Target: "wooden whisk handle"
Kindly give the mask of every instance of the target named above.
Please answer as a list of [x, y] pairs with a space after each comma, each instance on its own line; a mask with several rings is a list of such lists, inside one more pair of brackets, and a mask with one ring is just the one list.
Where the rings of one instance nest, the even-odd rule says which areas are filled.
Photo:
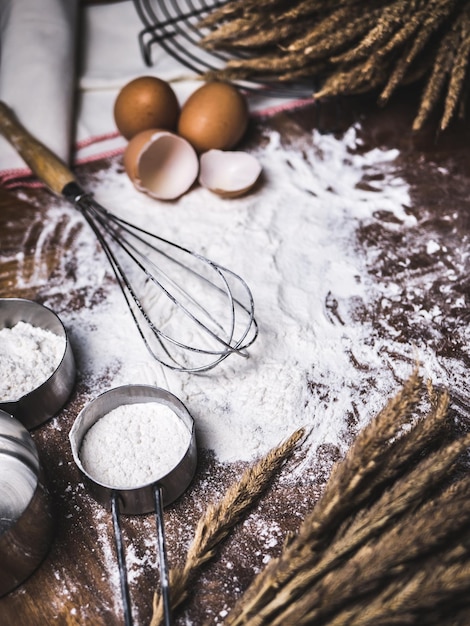
[[4, 102], [0, 101], [0, 132], [16, 150], [38, 178], [43, 182], [55, 193], [60, 195], [67, 184], [75, 181], [74, 175], [64, 162], [55, 154], [26, 130], [19, 121], [14, 113]]

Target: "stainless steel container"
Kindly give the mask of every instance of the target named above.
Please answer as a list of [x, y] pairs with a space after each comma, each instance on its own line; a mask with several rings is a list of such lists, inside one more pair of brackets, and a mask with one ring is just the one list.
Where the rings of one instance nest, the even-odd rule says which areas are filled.
[[[132, 618], [124, 549], [119, 514], [141, 514], [155, 511], [160, 567], [160, 581], [164, 611], [165, 626], [170, 626], [172, 622], [170, 595], [170, 585], [167, 561], [164, 529], [163, 508], [178, 498], [188, 487], [195, 474], [197, 462], [197, 452], [194, 421], [183, 403], [171, 393], [163, 389], [147, 385], [125, 385], [104, 393], [86, 406], [77, 417], [69, 434], [72, 451], [75, 462], [79, 468], [90, 491], [98, 502], [111, 509], [119, 568], [125, 625], [132, 626]], [[167, 473], [159, 477], [150, 483], [140, 485], [135, 488], [123, 489], [104, 484], [85, 470], [80, 455], [83, 440], [88, 430], [101, 418], [121, 405], [145, 403], [162, 403], [170, 408], [182, 422], [190, 435], [188, 446], [177, 464]]]
[[36, 570], [48, 552], [53, 538], [54, 522], [37, 450], [35, 444], [26, 428], [12, 416], [0, 410], [0, 596], [7, 594], [23, 582]]
[[[75, 421], [69, 435], [73, 457], [81, 472], [90, 491], [97, 501], [109, 509], [112, 495], [117, 493], [119, 498], [119, 506], [121, 514], [141, 514], [155, 511], [154, 492], [154, 486], [157, 482], [162, 489], [163, 505], [166, 506], [175, 500], [186, 490], [194, 475], [197, 462], [196, 442], [193, 419], [182, 402], [171, 393], [163, 389], [148, 385], [125, 385], [108, 391], [99, 396], [87, 405], [78, 416]], [[114, 409], [122, 405], [147, 402], [157, 402], [167, 405], [184, 423], [190, 434], [190, 442], [184, 455], [179, 462], [168, 474], [149, 484], [130, 489], [118, 489], [102, 484], [92, 476], [84, 469], [80, 456], [80, 450], [83, 439], [88, 430], [102, 417]]]
[[64, 327], [61, 321], [55, 313], [46, 307], [30, 300], [13, 298], [0, 298], [0, 328], [10, 328], [21, 321], [52, 332], [61, 337], [65, 337], [65, 349], [61, 360], [56, 369], [44, 383], [16, 400], [0, 402], [0, 409], [14, 416], [19, 420], [29, 429], [39, 426], [57, 413], [67, 401], [72, 391], [75, 382], [76, 372], [73, 352]]

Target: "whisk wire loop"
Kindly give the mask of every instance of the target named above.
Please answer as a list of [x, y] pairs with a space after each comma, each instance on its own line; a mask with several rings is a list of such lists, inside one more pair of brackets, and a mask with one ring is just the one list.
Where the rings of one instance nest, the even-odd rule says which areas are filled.
[[[247, 358], [247, 349], [254, 341], [258, 333], [252, 294], [247, 284], [239, 275], [201, 255], [135, 225], [112, 213], [95, 201], [90, 194], [82, 193], [76, 184], [65, 196], [74, 202], [95, 233], [108, 259], [140, 335], [151, 354], [160, 362], [171, 369], [190, 372], [204, 372], [214, 367], [233, 353]], [[152, 305], [164, 294], [166, 305], [160, 302], [159, 323], [155, 322]], [[166, 266], [178, 274], [180, 281], [174, 280]], [[173, 335], [177, 332], [183, 335], [183, 340]]]
[[[221, 331], [223, 328], [205, 307], [204, 307], [192, 297], [190, 293], [177, 284], [172, 278], [147, 257], [129, 240], [124, 239], [120, 242], [123, 248], [127, 253], [133, 259], [152, 282], [159, 286], [174, 303], [179, 306], [197, 323], [202, 325], [201, 321], [194, 316], [189, 309], [180, 304], [169, 290], [167, 290], [162, 282], [157, 280], [156, 274], [160, 274], [165, 280], [170, 285], [181, 294], [193, 305], [206, 315]], [[214, 270], [220, 275], [226, 286], [225, 292], [230, 301], [232, 310], [234, 315], [234, 308], [233, 297], [228, 288], [227, 282], [217, 266], [207, 259], [207, 263], [213, 266]], [[224, 341], [208, 328], [207, 331], [217, 340], [227, 348], [231, 348], [230, 344]], [[151, 249], [168, 258], [164, 251], [150, 245]], [[114, 241], [118, 242], [118, 237], [115, 232], [110, 230], [110, 233]], [[188, 268], [192, 273], [196, 275], [203, 281], [208, 279]], [[135, 238], [142, 243], [148, 243], [136, 234], [134, 234]], [[146, 266], [146, 264], [154, 270], [154, 275]], [[232, 332], [229, 334], [232, 339], [234, 328], [232, 324]], [[160, 331], [156, 331], [160, 334], [165, 335]], [[194, 256], [201, 258], [200, 254]]]

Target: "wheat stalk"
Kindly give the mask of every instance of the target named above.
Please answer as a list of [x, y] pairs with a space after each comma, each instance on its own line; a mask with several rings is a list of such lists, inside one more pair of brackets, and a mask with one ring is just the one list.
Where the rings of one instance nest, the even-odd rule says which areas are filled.
[[[203, 47], [221, 49], [233, 52], [250, 50], [251, 54], [229, 60], [224, 68], [208, 73], [210, 78], [281, 81], [307, 80], [321, 86], [314, 95], [318, 101], [331, 97], [377, 91], [380, 104], [386, 103], [399, 86], [425, 80], [424, 92], [412, 128], [418, 131], [441, 105], [443, 109], [440, 120], [441, 129], [447, 128], [455, 116], [463, 112], [468, 88], [468, 62], [470, 47], [469, 22], [470, 0], [375, 0], [365, 5], [357, 0], [294, 0], [289, 3], [278, 0], [250, 1], [246, 3], [237, 0], [212, 11], [199, 25], [212, 30], [200, 40]], [[440, 64], [445, 57], [445, 68]]]
[[[430, 79], [424, 91], [421, 104], [413, 124], [416, 129], [422, 126], [429, 117], [439, 99], [444, 91], [447, 79], [453, 68], [460, 37], [461, 25], [457, 19], [452, 27], [443, 37], [437, 50], [436, 56], [432, 70]], [[452, 95], [455, 91], [455, 87], [448, 92]]]
[[460, 456], [470, 446], [470, 436], [453, 442], [435, 454], [429, 456], [410, 473], [400, 480], [390, 489], [384, 492], [377, 502], [369, 508], [362, 511], [355, 517], [345, 533], [331, 543], [318, 562], [312, 564], [307, 545], [304, 549], [304, 563], [301, 569], [282, 589], [282, 595], [278, 594], [270, 604], [258, 613], [258, 617], [270, 616], [291, 605], [304, 593], [311, 589], [318, 580], [337, 567], [342, 566], [346, 558], [350, 558], [356, 551], [399, 520], [403, 516], [426, 499], [428, 493], [443, 481]]
[[[193, 541], [187, 553], [186, 561], [183, 566], [170, 570], [171, 605], [173, 610], [177, 607], [187, 598], [189, 591], [188, 586], [197, 571], [213, 557], [221, 543], [228, 535], [233, 527], [241, 521], [247, 512], [261, 496], [270, 484], [272, 480], [295, 450], [304, 437], [305, 433], [304, 429], [298, 429], [284, 442], [279, 446], [273, 449], [259, 461], [245, 470], [238, 482], [229, 488], [220, 503], [209, 505], [206, 511], [197, 524]], [[157, 626], [163, 622], [163, 604], [159, 595], [155, 592], [153, 614], [150, 626]]]
[[[302, 524], [297, 535], [287, 541], [280, 557], [273, 560], [255, 580], [228, 616], [226, 626], [282, 626], [289, 624], [316, 626], [386, 626], [412, 624], [424, 619], [427, 626], [466, 626], [470, 613], [467, 597], [470, 580], [470, 530], [470, 473], [456, 471], [462, 454], [470, 447], [470, 433], [453, 438], [448, 414], [449, 398], [447, 391], [436, 391], [429, 381], [425, 386], [416, 368], [400, 390], [359, 434], [344, 459], [335, 466], [321, 498]], [[242, 474], [240, 482], [231, 487], [218, 505], [210, 505], [198, 524], [184, 565], [170, 571], [173, 609], [187, 598], [189, 584], [197, 571], [214, 556], [221, 543], [264, 491], [305, 434], [301, 430]], [[163, 605], [155, 593], [152, 626], [160, 624], [163, 618]], [[427, 414], [416, 419], [414, 412], [422, 402], [425, 389], [430, 409]]]
[[397, 623], [415, 623], [425, 615], [427, 625], [434, 618], [436, 624], [444, 624], [442, 612], [448, 616], [459, 610], [459, 602], [466, 597], [470, 583], [470, 564], [468, 557], [470, 546], [470, 533], [467, 531], [447, 548], [434, 554], [407, 572], [395, 578], [377, 595], [368, 596], [342, 611], [328, 621], [328, 626], [340, 626], [346, 623], [352, 626], [378, 626], [389, 623], [393, 620]]
[[[388, 502], [378, 504], [369, 515], [365, 514], [338, 543], [328, 546], [323, 563], [311, 570], [308, 564], [278, 593], [275, 603], [271, 603], [269, 621], [271, 625], [310, 623], [336, 611], [341, 604], [353, 601], [357, 598], [380, 589], [388, 578], [401, 574], [405, 566], [433, 550], [462, 529], [470, 520], [470, 505], [467, 501], [470, 491], [470, 476], [465, 477], [434, 498], [427, 500], [426, 491], [422, 491], [423, 486], [428, 489], [435, 486], [436, 475], [428, 476], [433, 471], [432, 462], [428, 457], [427, 469], [421, 468], [428, 475], [409, 500], [405, 488], [413, 489], [412, 481], [404, 480], [400, 493], [384, 497]], [[449, 447], [440, 454], [439, 480], [444, 479], [446, 471], [453, 463], [448, 464], [445, 458], [446, 453], [451, 454], [453, 462], [470, 444], [470, 435], [455, 443], [452, 452]], [[256, 623], [269, 623], [258, 619], [266, 614], [266, 610], [259, 612]], [[400, 495], [402, 500], [393, 501], [393, 495]], [[418, 480], [416, 471], [411, 479]], [[354, 554], [344, 559], [352, 549]], [[322, 576], [316, 583], [312, 584], [318, 576]], [[412, 506], [419, 507], [415, 512]]]
[[441, 122], [441, 128], [445, 129], [449, 124], [460, 104], [461, 109], [460, 113], [463, 113], [464, 98], [460, 96], [465, 90], [465, 82], [468, 76], [468, 60], [470, 56], [470, 5], [467, 5], [462, 13], [459, 24], [460, 28], [460, 40], [454, 57], [454, 61], [450, 75], [448, 90], [446, 98], [444, 111]]
[[[377, 592], [390, 580], [402, 575], [417, 560], [442, 548], [448, 540], [467, 527], [470, 520], [470, 476], [467, 475], [435, 498], [426, 502], [414, 513], [400, 520], [388, 531], [379, 536], [375, 542], [371, 542], [362, 548], [342, 566], [329, 574], [312, 590], [270, 624], [274, 625], [288, 623], [303, 624], [319, 623], [348, 603]], [[296, 611], [302, 618], [289, 621]]]
[[[421, 553], [431, 548], [433, 539], [420, 543], [420, 533], [433, 535], [432, 517], [438, 521], [442, 541], [452, 534], [452, 521], [445, 517], [454, 511], [458, 529], [470, 513], [462, 505], [462, 492], [467, 495], [470, 481], [465, 479], [458, 488], [452, 487], [433, 500], [435, 489], [447, 480], [462, 454], [470, 444], [470, 435], [451, 440], [448, 413], [449, 396], [446, 391], [436, 392], [429, 382], [427, 386], [431, 408], [426, 416], [416, 421], [408, 429], [412, 410], [416, 407], [424, 387], [416, 369], [401, 390], [360, 434], [345, 459], [335, 467], [322, 497], [278, 559], [273, 560], [255, 580], [230, 614], [226, 623], [231, 626], [271, 624], [321, 624], [326, 614], [339, 604], [338, 598], [349, 597], [348, 592], [334, 587], [332, 580], [346, 581], [355, 578], [354, 568], [363, 568], [365, 580], [358, 578], [363, 587], [378, 576], [366, 563], [376, 536], [397, 555], [408, 542], [405, 530], [409, 524], [418, 533], [415, 543], [421, 547]], [[315, 599], [327, 597], [332, 584], [331, 605], [315, 607]], [[418, 557], [412, 550], [404, 557], [408, 562]], [[382, 561], [383, 544], [376, 551]], [[405, 534], [398, 543], [396, 536], [401, 532]], [[341, 498], [341, 506], [333, 504]], [[325, 515], [330, 510], [333, 516]]]
[[384, 408], [359, 434], [344, 459], [334, 467], [322, 496], [313, 510], [302, 523], [297, 536], [286, 548], [280, 558], [272, 559], [263, 572], [259, 574], [240, 602], [236, 604], [228, 618], [227, 624], [238, 626], [248, 616], [253, 619], [276, 596], [278, 592], [303, 566], [305, 559], [305, 547], [311, 561], [315, 561], [346, 518], [358, 509], [367, 499], [376, 487], [373, 478], [380, 475], [379, 469], [384, 466], [384, 452], [403, 425], [409, 421], [411, 412], [420, 399], [422, 391], [422, 380], [416, 368], [398, 393], [391, 399]]
[[386, 85], [380, 95], [379, 101], [383, 103], [387, 102], [392, 94], [403, 80], [407, 72], [419, 54], [424, 48], [431, 36], [450, 15], [457, 0], [447, 0], [446, 4], [439, 0], [429, 0], [429, 4], [427, 14], [422, 16], [418, 23], [417, 34], [414, 40], [409, 47], [405, 49], [402, 55], [395, 65]]

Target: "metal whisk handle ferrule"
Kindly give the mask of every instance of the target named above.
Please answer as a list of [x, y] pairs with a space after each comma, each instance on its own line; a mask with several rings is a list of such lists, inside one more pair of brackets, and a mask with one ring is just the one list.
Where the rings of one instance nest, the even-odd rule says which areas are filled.
[[85, 192], [82, 188], [75, 180], [66, 184], [62, 190], [62, 194], [66, 199], [74, 204], [78, 203], [85, 197], [89, 197], [90, 195], [89, 193]]

